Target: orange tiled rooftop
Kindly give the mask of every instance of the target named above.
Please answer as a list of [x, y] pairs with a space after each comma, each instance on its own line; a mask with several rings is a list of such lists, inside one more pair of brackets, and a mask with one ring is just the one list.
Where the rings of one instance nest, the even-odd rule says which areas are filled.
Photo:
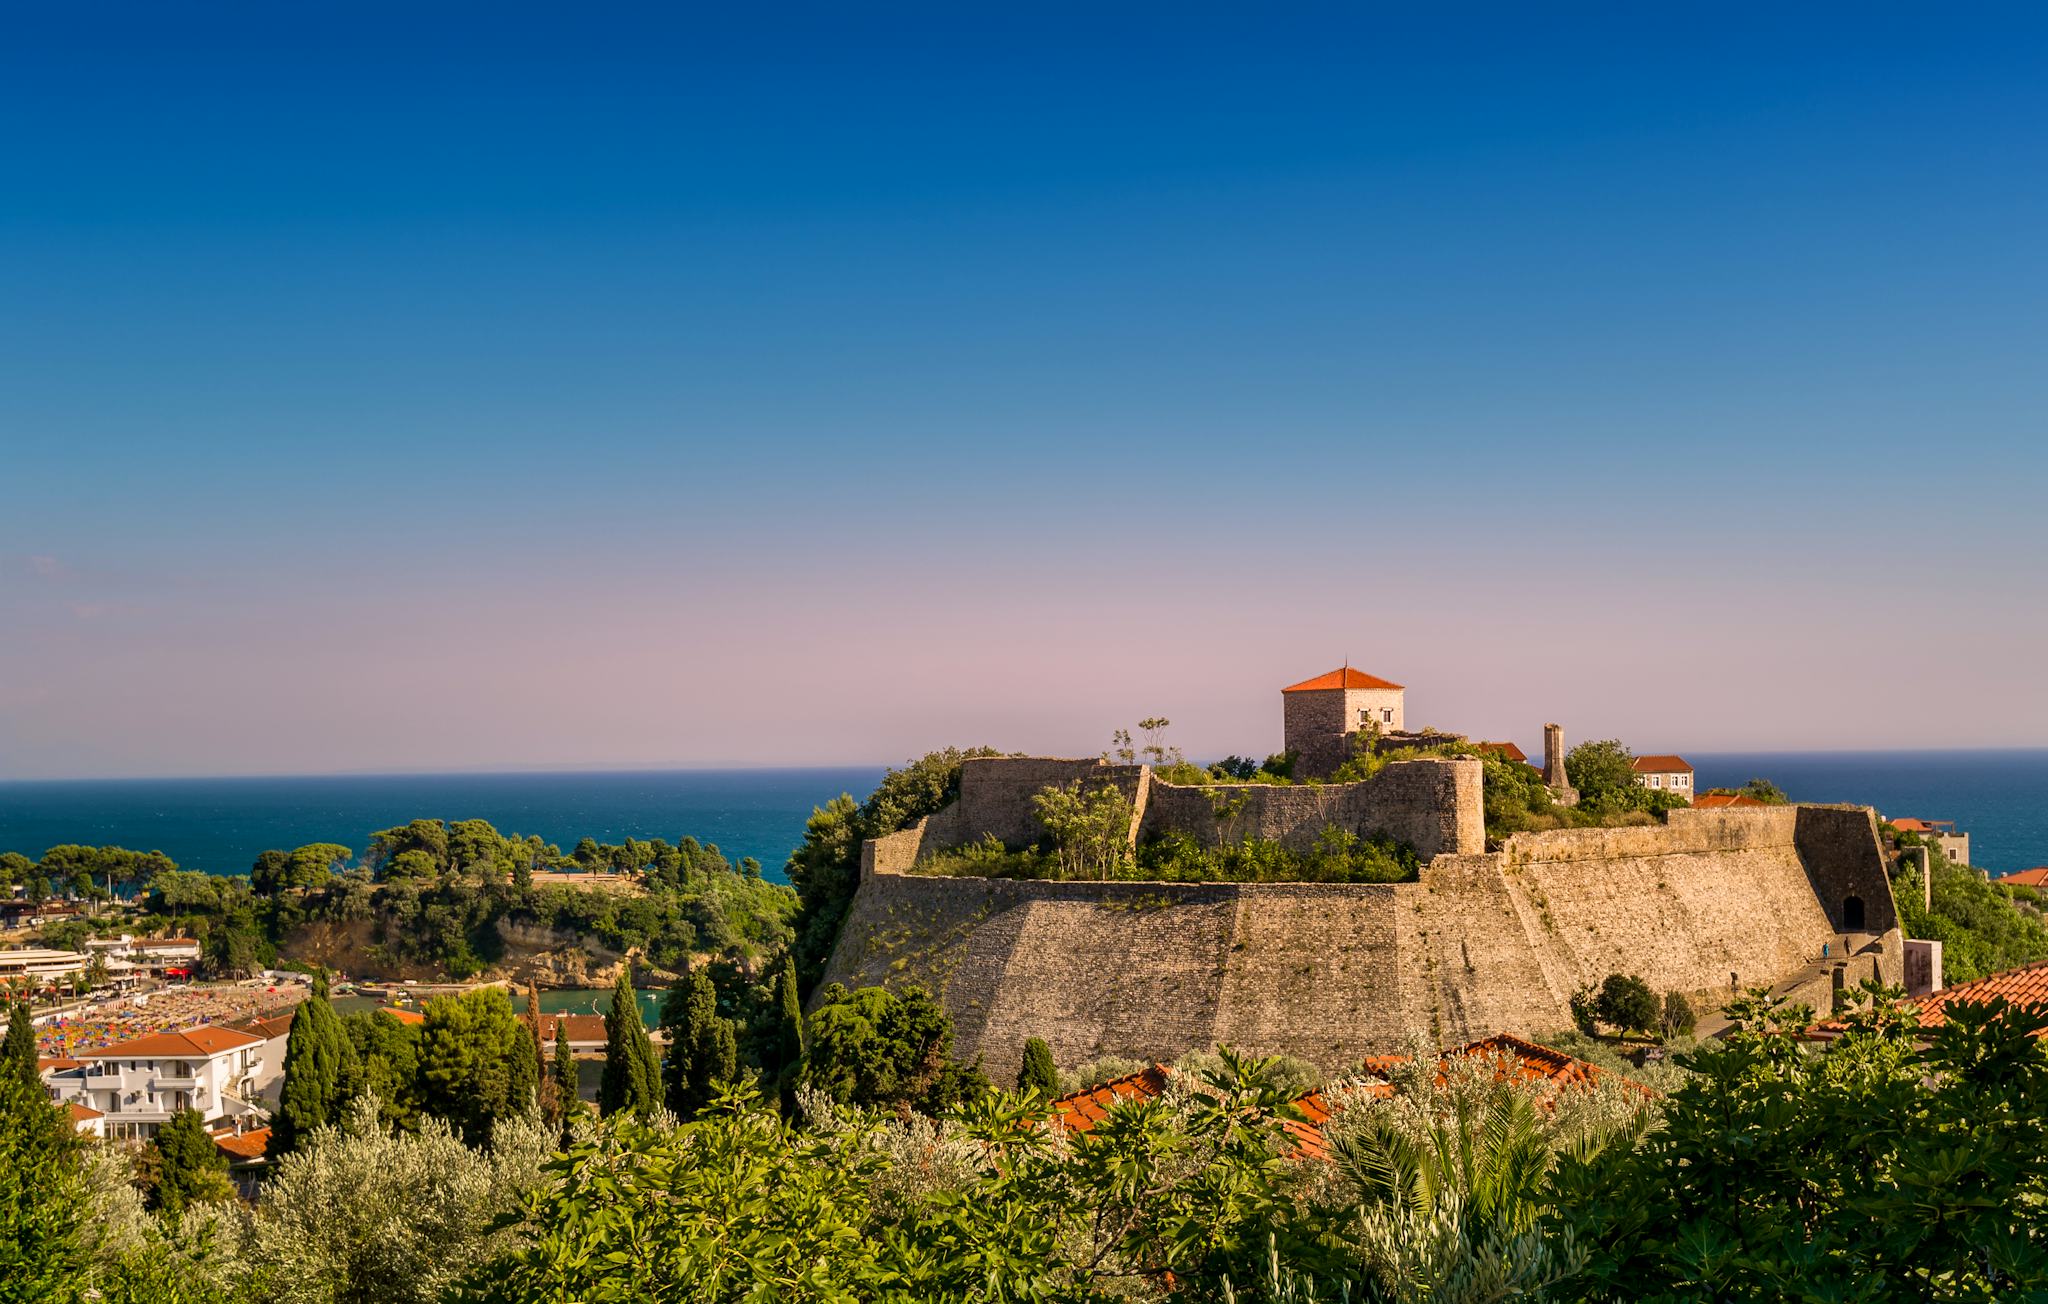
[[1402, 690], [1403, 686], [1347, 666], [1284, 688], [1282, 693], [1359, 689]]

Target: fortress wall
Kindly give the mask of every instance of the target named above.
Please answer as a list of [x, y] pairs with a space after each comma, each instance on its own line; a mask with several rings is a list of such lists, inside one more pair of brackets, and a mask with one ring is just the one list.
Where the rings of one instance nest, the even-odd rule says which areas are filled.
[[1180, 831], [1210, 846], [1250, 838], [1279, 841], [1297, 851], [1305, 849], [1330, 825], [1356, 834], [1390, 836], [1413, 847], [1421, 857], [1483, 851], [1482, 763], [1466, 758], [1394, 762], [1371, 779], [1355, 784], [1282, 786], [1253, 784], [1175, 785], [1153, 778], [1142, 814], [1141, 837]]
[[943, 850], [992, 834], [1010, 846], [1025, 846], [1038, 842], [1044, 833], [1033, 809], [1033, 798], [1045, 788], [1079, 781], [1089, 790], [1105, 782], [1117, 787], [1136, 808], [1148, 769], [1139, 765], [1114, 765], [1098, 759], [987, 757], [968, 759], [962, 765], [960, 795], [953, 807], [955, 823], [941, 831], [947, 840], [934, 840], [927, 850]]
[[1865, 920], [1862, 931], [1881, 933], [1901, 927], [1874, 812], [1863, 806], [1801, 806], [1797, 808], [1796, 842], [1819, 895], [1837, 931], [1848, 931], [1842, 908], [1851, 895], [1863, 901]]
[[[1334, 1069], [1369, 1054], [1399, 1050], [1413, 1031], [1447, 1044], [1504, 1031], [1538, 1036], [1568, 1025], [1570, 992], [1611, 972], [1639, 973], [1657, 991], [1678, 990], [1719, 1002], [1733, 970], [1742, 984], [1773, 983], [1812, 966], [1824, 944], [1841, 940], [1820, 896], [1848, 883], [1863, 889], [1872, 925], [1891, 911], [1868, 812], [1784, 808], [1670, 812], [1669, 824], [1515, 835], [1500, 852], [1437, 856], [1414, 884], [1184, 884], [931, 878], [903, 873], [928, 835], [920, 829], [877, 840], [826, 977], [852, 985], [921, 983], [940, 995], [954, 1016], [959, 1053], [983, 1056], [997, 1081], [1014, 1076], [1026, 1037], [1045, 1037], [1064, 1067], [1108, 1054], [1166, 1057], [1221, 1041], [1256, 1051], [1297, 1053]], [[1901, 963], [1892, 934], [1868, 963], [1886, 976]]]

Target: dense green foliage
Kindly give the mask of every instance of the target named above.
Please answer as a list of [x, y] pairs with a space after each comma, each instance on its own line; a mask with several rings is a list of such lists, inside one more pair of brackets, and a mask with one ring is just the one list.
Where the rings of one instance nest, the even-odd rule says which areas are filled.
[[700, 970], [689, 975], [685, 982], [671, 989], [663, 1004], [662, 1025], [668, 1037], [667, 1054], [662, 1067], [667, 1103], [681, 1118], [691, 1118], [731, 1085], [739, 1073], [736, 1029], [732, 1021], [719, 1015], [716, 987], [709, 974]]
[[1646, 982], [1638, 977], [1616, 973], [1608, 976], [1604, 981], [1595, 1002], [1595, 1013], [1599, 1021], [1626, 1033], [1649, 1033], [1660, 1025], [1663, 1006]]
[[925, 990], [913, 986], [897, 993], [881, 988], [846, 989], [836, 983], [827, 986], [807, 1021], [805, 1041], [808, 1046], [801, 1074], [803, 1084], [836, 1101], [861, 1106], [906, 1103], [927, 1113], [938, 1113], [989, 1090], [979, 1064], [964, 1067], [951, 1058], [952, 1026], [942, 1007]]
[[502, 990], [486, 987], [430, 1000], [418, 1033], [416, 1092], [419, 1110], [445, 1121], [473, 1143], [489, 1137], [496, 1122], [532, 1108], [531, 1078], [523, 1078], [518, 1063], [530, 1058], [529, 1035], [515, 1016]]
[[56, 1298], [68, 1287], [76, 1256], [74, 1243], [81, 1212], [76, 1202], [68, 1162], [76, 1144], [62, 1110], [50, 1103], [36, 1073], [34, 1042], [27, 1005], [12, 1004], [4, 1054], [0, 1054], [0, 1304], [20, 1304]]
[[202, 1114], [192, 1108], [176, 1112], [158, 1131], [150, 1143], [146, 1167], [152, 1171], [150, 1198], [151, 1207], [175, 1216], [195, 1202], [227, 1200], [234, 1194], [227, 1177], [228, 1162], [207, 1132]]
[[[1412, 849], [1390, 838], [1366, 838], [1329, 826], [1308, 849], [1298, 852], [1277, 841], [1249, 837], [1210, 846], [1185, 833], [1169, 833], [1140, 843], [1134, 856], [1118, 840], [1114, 854], [1099, 850], [1077, 857], [1039, 847], [1013, 849], [992, 838], [921, 858], [915, 872], [940, 876], [1193, 882], [1415, 882], [1420, 862]], [[1122, 807], [1116, 838], [1128, 836], [1128, 807]]]

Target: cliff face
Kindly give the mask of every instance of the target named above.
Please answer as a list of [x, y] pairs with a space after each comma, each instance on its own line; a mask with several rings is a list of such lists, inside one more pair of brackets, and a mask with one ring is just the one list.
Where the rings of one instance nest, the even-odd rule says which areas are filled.
[[[940, 995], [955, 1019], [958, 1052], [982, 1056], [998, 1081], [1014, 1075], [1026, 1037], [1044, 1037], [1065, 1066], [1108, 1054], [1166, 1057], [1220, 1042], [1263, 1053], [1291, 1052], [1330, 1066], [1401, 1048], [1414, 1030], [1447, 1044], [1503, 1031], [1536, 1036], [1568, 1025], [1571, 991], [1618, 971], [1719, 1003], [1731, 984], [1771, 983], [1819, 958], [1822, 948], [1871, 950], [1877, 971], [1898, 982], [1902, 952], [1873, 815], [1857, 807], [1672, 812], [1668, 825], [1516, 835], [1499, 853], [1437, 855], [1414, 885], [1081, 883], [929, 878], [903, 872], [930, 831], [917, 829], [869, 845], [864, 876], [826, 977], [846, 984], [919, 982]], [[1864, 929], [1853, 937], [1843, 932], [1849, 896], [1862, 902]]]

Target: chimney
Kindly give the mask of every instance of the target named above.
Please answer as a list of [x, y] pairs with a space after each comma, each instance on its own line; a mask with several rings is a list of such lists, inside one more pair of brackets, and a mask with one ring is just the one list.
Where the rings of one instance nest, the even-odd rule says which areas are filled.
[[1565, 751], [1562, 727], [1557, 723], [1544, 724], [1544, 760], [1543, 775], [1546, 786], [1556, 789], [1563, 789], [1569, 786], [1565, 768]]

